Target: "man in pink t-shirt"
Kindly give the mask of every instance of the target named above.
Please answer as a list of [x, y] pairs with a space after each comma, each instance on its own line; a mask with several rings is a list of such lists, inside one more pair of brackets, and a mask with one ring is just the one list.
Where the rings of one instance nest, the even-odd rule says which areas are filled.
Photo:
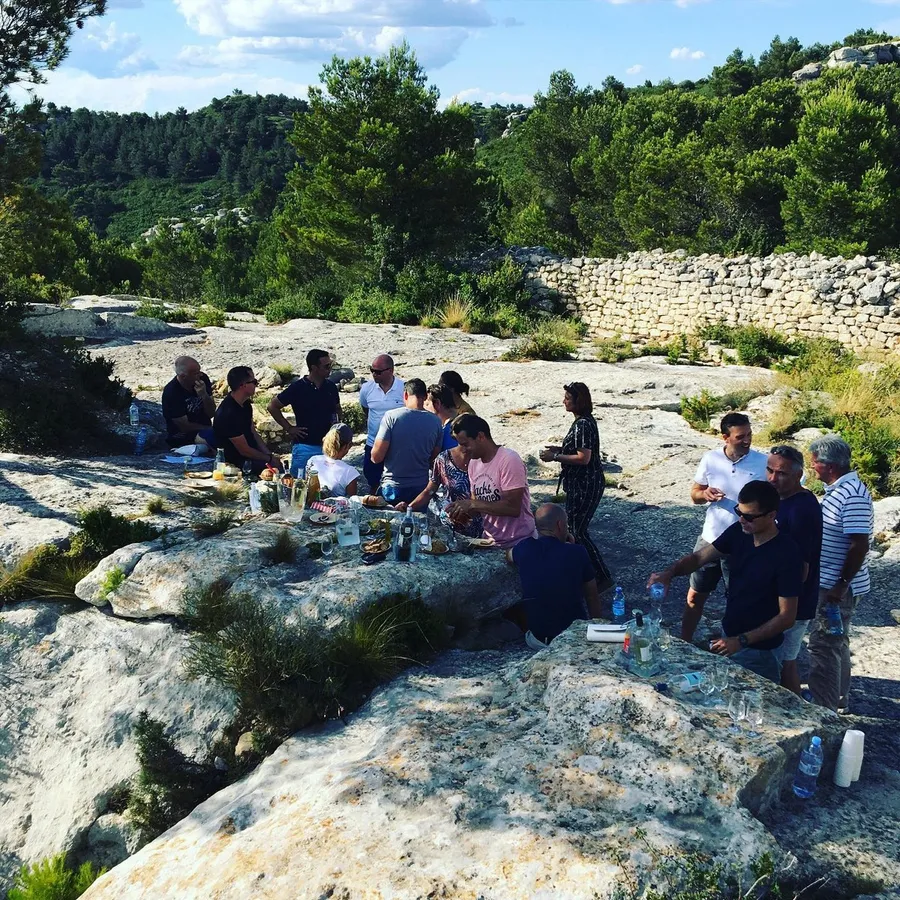
[[517, 453], [493, 442], [488, 424], [482, 419], [470, 414], [464, 414], [453, 421], [453, 434], [468, 462], [468, 474], [471, 487], [471, 499], [461, 499], [451, 504], [449, 511], [451, 518], [463, 518], [472, 513], [480, 513], [483, 517], [484, 533], [504, 549], [510, 549], [523, 539], [536, 536], [535, 520], [532, 512], [526, 467]]

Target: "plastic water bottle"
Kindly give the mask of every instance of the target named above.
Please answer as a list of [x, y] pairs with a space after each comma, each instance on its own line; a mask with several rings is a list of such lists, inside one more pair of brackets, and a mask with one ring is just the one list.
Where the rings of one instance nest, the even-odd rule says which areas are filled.
[[820, 737], [814, 736], [807, 750], [802, 751], [798, 768], [793, 781], [793, 791], [796, 796], [805, 799], [812, 797], [815, 793], [817, 785], [817, 779], [823, 763], [823, 754]]
[[624, 593], [622, 587], [617, 585], [615, 589], [612, 605], [613, 621], [617, 624], [624, 623], [626, 611]]
[[141, 427], [136, 436], [135, 441], [135, 455], [141, 455], [145, 449], [149, 434], [148, 428], [146, 425]]
[[827, 622], [826, 634], [839, 636], [844, 634], [844, 630], [839, 606], [836, 604], [827, 604], [825, 607], [825, 615]]
[[137, 426], [140, 422], [140, 412], [136, 402], [132, 402], [129, 408], [129, 420], [131, 426]]

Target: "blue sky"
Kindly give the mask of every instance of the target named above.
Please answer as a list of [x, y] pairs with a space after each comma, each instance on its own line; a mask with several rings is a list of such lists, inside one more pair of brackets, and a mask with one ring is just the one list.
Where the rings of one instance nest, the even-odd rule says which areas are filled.
[[375, 55], [406, 38], [447, 102], [453, 95], [468, 101], [528, 103], [536, 91], [545, 89], [551, 72], [564, 67], [573, 72], [579, 85], [598, 85], [610, 73], [630, 85], [669, 77], [677, 81], [704, 76], [737, 46], [757, 56], [775, 35], [798, 37], [804, 44], [837, 40], [859, 27], [875, 27], [900, 35], [900, 0], [110, 0], [108, 12], [75, 36], [70, 57], [36, 92], [60, 105], [119, 111], [163, 112], [182, 106], [192, 110], [234, 90], [304, 96], [331, 55]]

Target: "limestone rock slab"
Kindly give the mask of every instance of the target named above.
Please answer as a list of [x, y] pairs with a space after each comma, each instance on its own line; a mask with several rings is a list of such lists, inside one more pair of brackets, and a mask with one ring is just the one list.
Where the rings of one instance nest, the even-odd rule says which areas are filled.
[[[333, 896], [350, 898], [479, 897], [495, 900], [562, 897], [575, 900], [609, 896], [621, 875], [617, 855], [623, 851], [640, 869], [646, 860], [634, 838], [635, 827], [644, 828], [651, 844], [695, 849], [744, 865], [764, 851], [778, 852], [778, 846], [751, 812], [773, 807], [804, 743], [814, 731], [822, 735], [831, 754], [843, 727], [835, 714], [815, 708], [741, 670], [740, 686], [758, 689], [769, 706], [764, 736], [753, 740], [727, 733], [727, 714], [655, 692], [651, 683], [628, 675], [614, 664], [615, 648], [584, 642], [584, 624], [576, 624], [548, 649], [532, 657], [453, 652], [430, 669], [406, 675], [378, 693], [344, 728], [338, 724], [290, 739], [252, 775], [209, 799], [180, 823], [98, 881], [84, 895], [85, 900], [131, 900], [160, 897], [274, 900]], [[677, 665], [698, 657], [697, 649], [676, 641]]]

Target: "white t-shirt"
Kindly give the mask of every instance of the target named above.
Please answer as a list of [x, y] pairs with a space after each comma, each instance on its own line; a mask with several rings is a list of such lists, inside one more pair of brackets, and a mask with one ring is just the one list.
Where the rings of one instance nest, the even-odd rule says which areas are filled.
[[734, 510], [741, 489], [748, 483], [755, 480], [766, 481], [767, 455], [752, 449], [737, 461], [729, 459], [723, 447], [704, 454], [697, 469], [694, 480], [698, 484], [716, 488], [724, 492], [726, 496], [721, 500], [707, 505], [703, 530], [700, 536], [709, 543], [715, 541], [724, 531], [738, 520]]
[[358, 478], [359, 474], [357, 469], [341, 460], [336, 460], [324, 455], [318, 455], [310, 458], [307, 464], [307, 473], [312, 466], [316, 469], [318, 475], [321, 488], [328, 491], [332, 496], [344, 496], [348, 485]]
[[368, 411], [367, 447], [373, 447], [384, 414], [389, 410], [404, 407], [404, 396], [405, 382], [396, 376], [390, 388], [386, 393], [375, 381], [364, 382], [360, 390], [359, 402], [363, 409]]
[[[822, 502], [823, 528], [823, 538], [820, 567], [820, 588], [827, 589], [833, 587], [840, 577], [850, 544], [850, 536], [862, 534], [868, 536], [870, 544], [874, 530], [874, 511], [871, 495], [856, 473], [851, 471], [825, 487], [825, 496]], [[867, 594], [871, 588], [868, 565], [865, 561], [850, 584], [853, 596]]]

